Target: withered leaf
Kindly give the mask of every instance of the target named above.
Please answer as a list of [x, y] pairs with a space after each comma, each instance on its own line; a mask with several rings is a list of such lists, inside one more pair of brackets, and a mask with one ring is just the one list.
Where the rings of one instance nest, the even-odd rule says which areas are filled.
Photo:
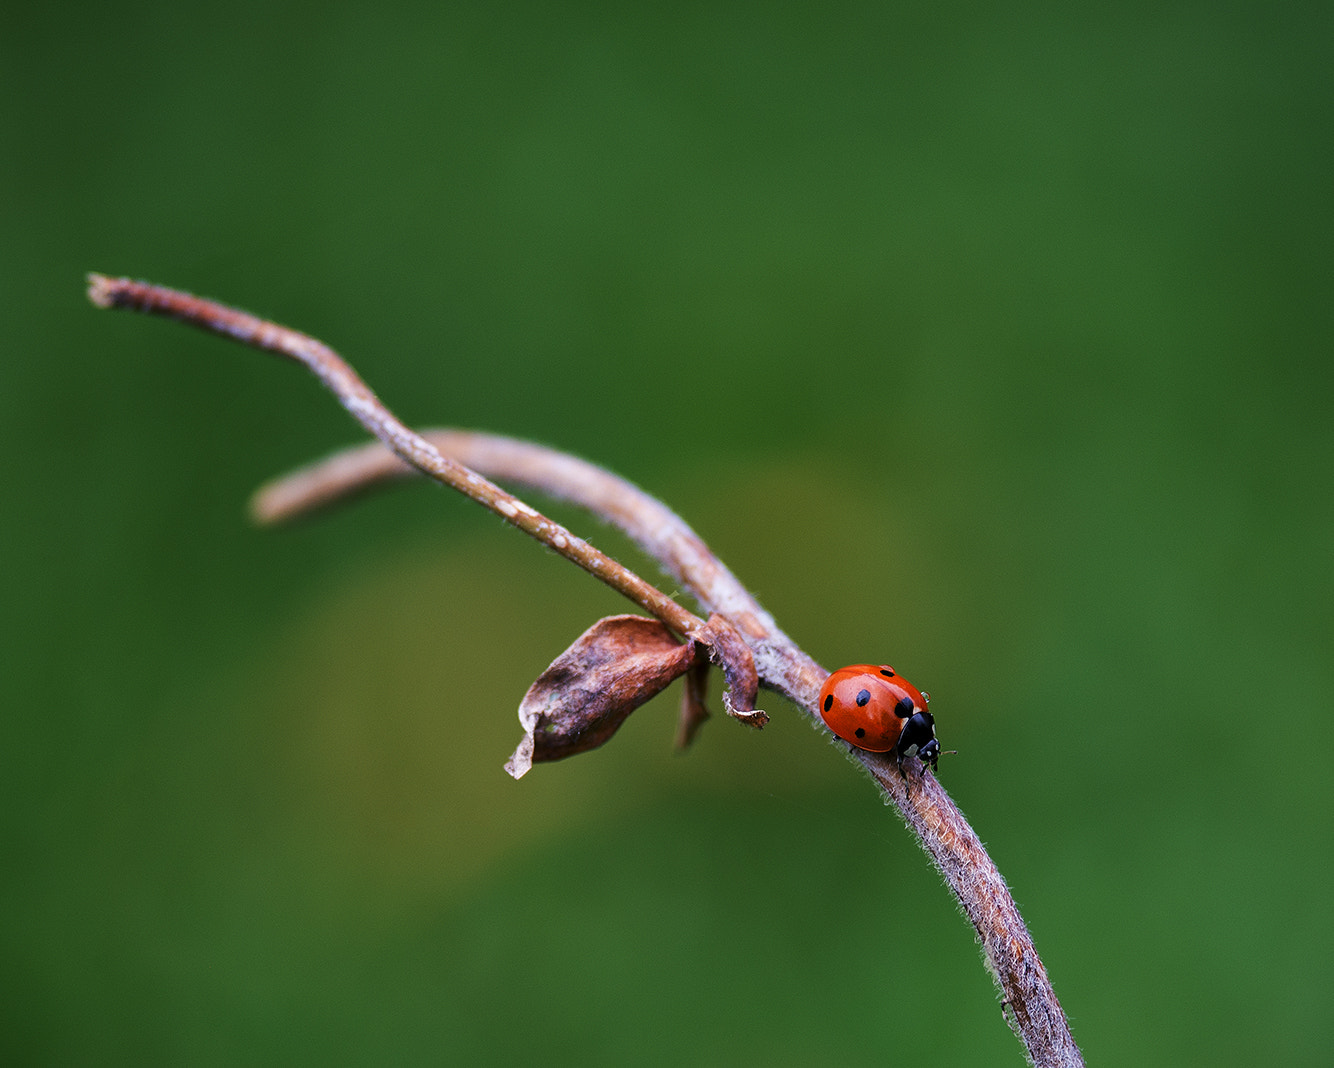
[[585, 632], [543, 672], [528, 691], [519, 707], [519, 718], [526, 734], [504, 768], [517, 780], [536, 762], [557, 760], [603, 745], [616, 731], [629, 714], [687, 671], [698, 653], [694, 642], [680, 643], [662, 622], [632, 614], [602, 618]]
[[678, 730], [675, 745], [678, 750], [683, 750], [691, 744], [697, 732], [709, 715], [705, 702], [707, 691], [707, 679], [710, 665], [707, 657], [697, 656], [685, 674], [678, 724]]
[[714, 613], [695, 637], [707, 647], [710, 659], [721, 667], [727, 687], [723, 695], [723, 703], [728, 714], [754, 727], [763, 727], [768, 721], [767, 713], [755, 708], [758, 686], [758, 678], [752, 653], [739, 632], [727, 619]]

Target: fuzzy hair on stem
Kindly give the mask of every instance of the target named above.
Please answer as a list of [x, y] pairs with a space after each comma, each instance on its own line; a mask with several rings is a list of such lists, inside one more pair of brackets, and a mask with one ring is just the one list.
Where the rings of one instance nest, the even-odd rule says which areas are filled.
[[[147, 283], [90, 274], [89, 298], [99, 307], [128, 308], [169, 317], [302, 362], [382, 444], [349, 449], [261, 488], [251, 506], [260, 522], [279, 522], [414, 470], [460, 490], [625, 595], [685, 638], [701, 632], [703, 621], [624, 568], [488, 480], [495, 477], [583, 507], [626, 532], [707, 610], [729, 622], [751, 652], [761, 687], [784, 695], [825, 731], [815, 703], [827, 673], [782, 632], [771, 617], [681, 518], [646, 492], [595, 465], [529, 442], [467, 431], [437, 430], [416, 434], [396, 419], [334, 350], [305, 335], [214, 302]], [[1006, 883], [978, 837], [936, 778], [914, 757], [899, 765], [891, 754], [870, 753], [828, 735], [865, 770], [929, 856], [975, 930], [985, 963], [1001, 993], [1003, 1016], [1022, 1043], [1028, 1062], [1040, 1068], [1083, 1066], [1083, 1060], [1046, 971]]]

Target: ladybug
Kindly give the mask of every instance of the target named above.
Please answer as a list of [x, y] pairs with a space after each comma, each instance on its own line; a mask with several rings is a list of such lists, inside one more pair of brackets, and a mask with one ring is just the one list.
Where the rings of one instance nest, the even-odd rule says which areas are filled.
[[839, 737], [862, 749], [874, 752], [894, 752], [901, 763], [904, 757], [915, 755], [935, 770], [941, 750], [934, 731], [934, 720], [928, 709], [929, 695], [916, 688], [887, 665], [853, 665], [836, 670], [824, 683], [819, 698], [819, 708], [825, 723]]

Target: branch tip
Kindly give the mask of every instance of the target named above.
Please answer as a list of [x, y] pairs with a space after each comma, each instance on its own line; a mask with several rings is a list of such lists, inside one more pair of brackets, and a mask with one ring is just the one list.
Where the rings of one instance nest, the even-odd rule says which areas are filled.
[[114, 306], [113, 283], [112, 279], [100, 274], [90, 272], [87, 276], [88, 285], [87, 296], [91, 303], [100, 308], [109, 308]]

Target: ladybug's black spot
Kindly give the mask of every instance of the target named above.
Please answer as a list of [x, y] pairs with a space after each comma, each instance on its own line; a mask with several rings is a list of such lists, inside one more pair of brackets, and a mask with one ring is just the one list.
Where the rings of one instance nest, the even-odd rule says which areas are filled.
[[870, 699], [870, 692], [865, 689], [861, 689], [857, 695], [856, 700], [856, 704], [860, 707], [866, 706]]
[[824, 712], [827, 712], [831, 709], [834, 699], [833, 695], [829, 693], [825, 698], [823, 705]]
[[914, 704], [911, 698], [905, 696], [896, 705], [895, 712], [898, 717], [906, 719], [910, 717], [914, 711]]
[[864, 728], [859, 727], [854, 730], [855, 735], [859, 738], [864, 738], [866, 733]]
[[886, 677], [894, 678], [895, 674], [893, 669], [888, 667], [884, 667], [880, 669], [880, 674]]

